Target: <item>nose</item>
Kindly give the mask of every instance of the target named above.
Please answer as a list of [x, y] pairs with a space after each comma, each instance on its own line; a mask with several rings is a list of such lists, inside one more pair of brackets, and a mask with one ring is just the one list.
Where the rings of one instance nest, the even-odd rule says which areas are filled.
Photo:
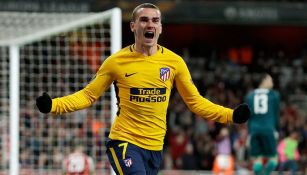
[[147, 26], [154, 26], [155, 23], [154, 23], [152, 19], [151, 19], [147, 21]]

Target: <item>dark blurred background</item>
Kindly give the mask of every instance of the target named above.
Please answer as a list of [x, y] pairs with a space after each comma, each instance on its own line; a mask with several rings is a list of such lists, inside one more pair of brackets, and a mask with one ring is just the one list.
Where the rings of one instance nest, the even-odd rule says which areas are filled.
[[[133, 42], [133, 36], [130, 32], [129, 27], [130, 14], [134, 7], [139, 4], [145, 2], [151, 2], [156, 4], [160, 7], [163, 17], [163, 33], [160, 40], [161, 44], [179, 53], [183, 53], [184, 48], [193, 48], [192, 56], [203, 55], [206, 50], [210, 50], [218, 48], [222, 49], [234, 46], [248, 45], [258, 50], [267, 48], [274, 49], [282, 49], [292, 57], [298, 56], [307, 42], [306, 32], [307, 22], [307, 3], [303, 0], [299, 1], [295, 0], [281, 0], [259, 1], [255, 0], [237, 1], [216, 1], [210, 0], [206, 1], [196, 0], [192, 1], [178, 0], [154, 1], [133, 0], [86, 0], [55, 0], [51, 1], [37, 0], [0, 0], [0, 11], [20, 11], [43, 12], [92, 12], [103, 11], [115, 7], [121, 7], [123, 15], [123, 46], [127, 45]], [[171, 43], [168, 41], [176, 41]]]

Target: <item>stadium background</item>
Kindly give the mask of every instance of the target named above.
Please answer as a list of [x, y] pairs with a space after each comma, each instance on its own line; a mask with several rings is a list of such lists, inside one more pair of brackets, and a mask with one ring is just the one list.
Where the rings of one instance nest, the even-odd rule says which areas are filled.
[[[260, 1], [255, 0], [237, 1], [186, 1], [182, 0], [166, 1], [123, 1], [91, 0], [87, 1], [75, 0], [48, 1], [32, 0], [0, 0], [0, 11], [69, 12], [94, 12], [103, 11], [115, 7], [121, 7], [123, 15], [122, 36], [124, 46], [133, 43], [133, 36], [129, 29], [129, 22], [131, 10], [137, 5], [143, 2], [152, 2], [157, 4], [161, 9], [163, 16], [163, 33], [160, 38], [160, 44], [183, 56], [189, 66], [195, 83], [202, 94], [214, 102], [227, 106], [233, 107], [242, 102], [244, 95], [253, 87], [252, 80], [260, 69], [266, 69], [272, 73], [276, 81], [276, 88], [280, 91], [282, 98], [282, 108], [280, 122], [280, 139], [287, 135], [293, 128], [299, 129], [301, 133], [299, 149], [302, 156], [300, 162], [300, 171], [306, 174], [307, 154], [307, 78], [307, 1], [283, 0]], [[215, 123], [206, 122], [190, 113], [175, 91], [169, 105], [168, 121], [169, 127], [165, 142], [163, 170], [201, 170], [210, 171], [215, 154], [214, 149], [216, 137], [222, 126]], [[246, 147], [242, 144], [237, 144], [245, 141], [246, 127], [230, 126], [233, 153], [236, 158], [236, 165], [239, 170], [250, 169], [249, 158], [245, 151]], [[192, 143], [192, 154], [186, 151], [186, 147], [190, 147]]]

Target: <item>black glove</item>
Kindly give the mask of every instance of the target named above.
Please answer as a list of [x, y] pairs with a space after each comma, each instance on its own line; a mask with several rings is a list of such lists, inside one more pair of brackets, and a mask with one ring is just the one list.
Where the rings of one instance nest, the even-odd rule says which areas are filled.
[[52, 104], [52, 100], [49, 95], [45, 92], [41, 95], [43, 96], [38, 96], [40, 97], [36, 98], [36, 105], [38, 108], [40, 112], [45, 113], [49, 113], [51, 110]]
[[245, 104], [241, 104], [236, 107], [233, 112], [233, 122], [238, 124], [242, 124], [246, 122], [249, 118], [250, 117], [250, 113], [251, 113], [249, 108], [247, 104], [243, 103]]

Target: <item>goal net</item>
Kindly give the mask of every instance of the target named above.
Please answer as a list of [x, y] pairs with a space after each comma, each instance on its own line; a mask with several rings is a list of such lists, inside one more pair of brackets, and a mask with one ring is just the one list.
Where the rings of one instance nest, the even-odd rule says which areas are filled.
[[112, 117], [116, 112], [115, 100], [112, 86], [92, 107], [83, 110], [58, 116], [54, 116], [49, 114], [45, 115], [39, 112], [35, 105], [35, 99], [44, 92], [48, 92], [52, 98], [68, 95], [85, 87], [94, 76], [104, 59], [121, 48], [121, 12], [118, 7], [104, 12], [98, 13], [34, 13], [0, 12], [0, 117], [0, 174], [8, 174], [12, 175], [21, 174], [61, 174], [61, 168], [64, 157], [72, 151], [72, 147], [77, 144], [82, 144], [87, 154], [93, 157], [97, 174], [110, 174], [110, 169], [105, 152], [104, 142], [106, 138], [105, 134], [112, 122]]

